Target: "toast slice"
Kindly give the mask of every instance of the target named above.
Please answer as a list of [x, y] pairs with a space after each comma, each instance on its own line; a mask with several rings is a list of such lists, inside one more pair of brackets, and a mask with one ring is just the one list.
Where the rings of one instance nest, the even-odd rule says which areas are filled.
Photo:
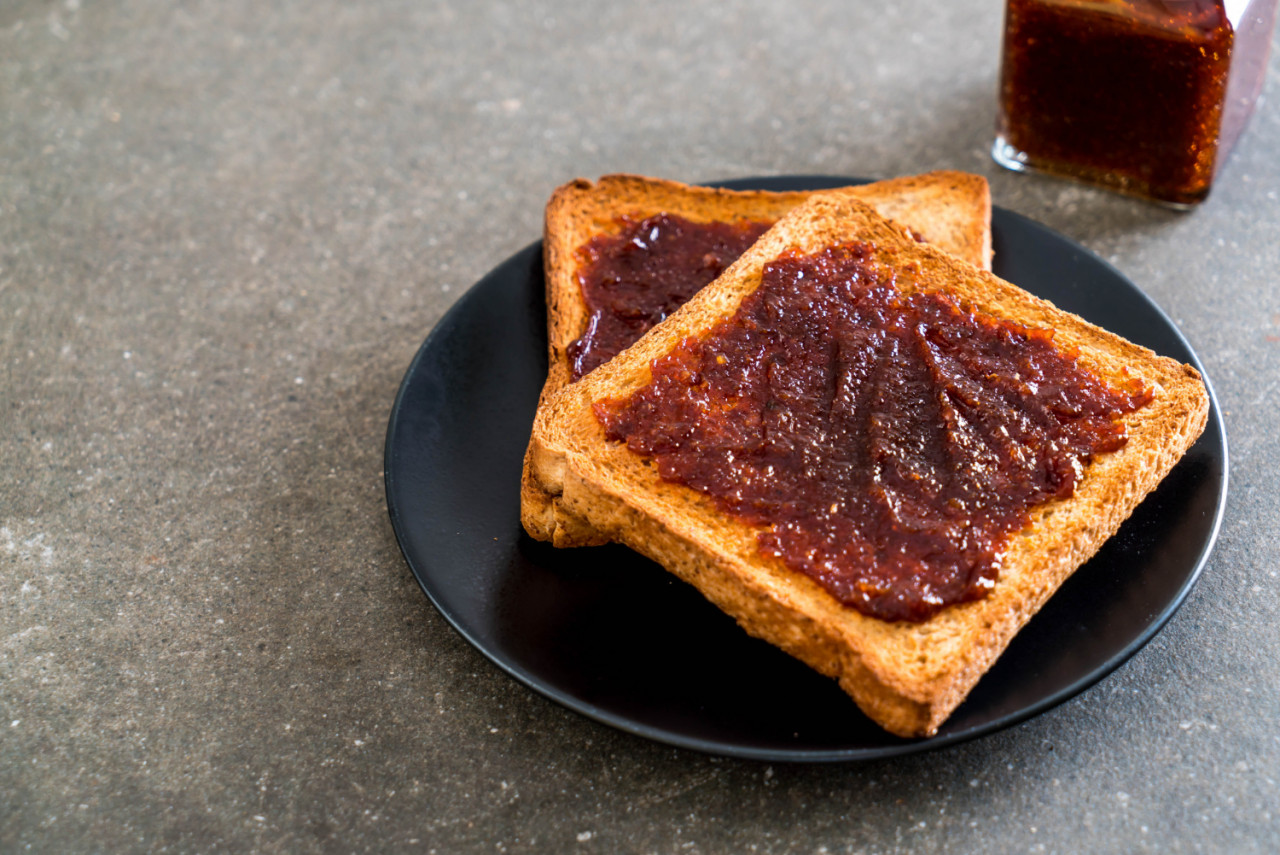
[[[587, 329], [591, 312], [578, 282], [579, 251], [594, 238], [621, 230], [620, 218], [640, 219], [660, 213], [673, 214], [698, 223], [773, 222], [812, 196], [811, 192], [738, 191], [687, 185], [678, 182], [617, 173], [603, 177], [594, 183], [581, 178], [559, 187], [548, 203], [545, 219], [544, 256], [548, 326], [548, 374], [538, 406], [574, 379], [569, 348]], [[883, 216], [903, 224], [928, 243], [986, 269], [991, 269], [991, 204], [988, 184], [982, 176], [956, 171], [936, 171], [916, 176], [902, 177], [849, 188], [849, 193], [876, 209]], [[526, 527], [550, 537], [550, 509], [539, 491], [528, 486], [527, 467], [522, 492], [522, 518]]]
[[[622, 354], [550, 398], [536, 416], [528, 458], [529, 484], [549, 511], [545, 525], [530, 527], [531, 534], [563, 547], [614, 540], [636, 549], [694, 586], [747, 630], [835, 679], [871, 719], [900, 736], [931, 736], [1017, 633], [1070, 574], [1096, 552], [1193, 443], [1206, 425], [1209, 399], [1198, 372], [1101, 329], [967, 263], [915, 240], [901, 227], [882, 218], [846, 190], [817, 195], [787, 215], [714, 282]], [[1053, 332], [1052, 347], [1076, 355], [1076, 363], [1113, 388], [1145, 387], [1148, 398], [1121, 419], [1129, 439], [1120, 449], [1094, 455], [1081, 469], [1073, 494], [1032, 507], [1027, 525], [1007, 539], [996, 580], [984, 598], [950, 605], [921, 622], [880, 620], [843, 605], [812, 579], [761, 553], [758, 536], [767, 526], [749, 524], [720, 510], [708, 496], [659, 476], [656, 465], [609, 438], [593, 410], [598, 403], [624, 399], [652, 382], [652, 363], [690, 341], [701, 340], [761, 284], [764, 266], [787, 252], [812, 253], [852, 240], [870, 243], [874, 263], [892, 272], [903, 294], [940, 292], [979, 315]]]

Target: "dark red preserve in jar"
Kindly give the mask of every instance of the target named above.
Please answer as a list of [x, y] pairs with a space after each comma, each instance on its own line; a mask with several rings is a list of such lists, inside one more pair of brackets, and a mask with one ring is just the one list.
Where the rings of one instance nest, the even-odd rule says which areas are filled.
[[993, 156], [1000, 164], [1015, 170], [1035, 170], [1081, 180], [1176, 206], [1192, 206], [1207, 197], [1216, 173], [1245, 126], [1262, 87], [1278, 0], [1007, 0], [1000, 94], [1000, 114]]

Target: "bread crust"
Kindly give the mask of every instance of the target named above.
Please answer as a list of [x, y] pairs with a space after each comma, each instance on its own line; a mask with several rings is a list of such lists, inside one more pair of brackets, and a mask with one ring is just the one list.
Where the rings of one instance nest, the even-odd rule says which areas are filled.
[[[777, 220], [815, 194], [811, 191], [795, 192], [739, 191], [699, 186], [629, 174], [611, 174], [594, 182], [578, 178], [556, 189], [546, 208], [543, 243], [548, 327], [548, 375], [539, 400], [539, 406], [572, 380], [567, 348], [585, 332], [589, 314], [577, 280], [577, 251], [593, 237], [618, 232], [618, 217], [670, 213], [697, 222], [729, 222]], [[869, 204], [883, 216], [903, 223], [931, 244], [988, 270], [991, 263], [991, 202], [988, 184], [983, 177], [958, 171], [943, 170], [847, 188], [850, 195]], [[531, 470], [526, 456], [521, 494], [522, 521], [527, 529], [549, 535], [553, 522], [544, 492], [531, 483]]]
[[[694, 586], [752, 634], [778, 646], [840, 683], [866, 715], [900, 736], [931, 736], [1018, 632], [1070, 574], [1095, 553], [1202, 433], [1210, 399], [1196, 370], [1127, 341], [929, 245], [920, 245], [900, 226], [881, 217], [849, 190], [818, 194], [787, 215], [711, 285], [621, 355], [546, 399], [534, 422], [525, 484], [545, 510], [529, 533], [563, 547], [616, 540], [638, 550]], [[1098, 455], [1086, 468], [1073, 496], [1035, 508], [1028, 526], [1011, 537], [995, 587], [986, 599], [950, 606], [923, 623], [883, 622], [842, 605], [809, 578], [759, 554], [756, 537], [760, 529], [724, 515], [708, 498], [684, 486], [662, 481], [652, 464], [606, 438], [590, 407], [601, 398], [625, 396], [650, 382], [650, 361], [735, 311], [741, 300], [758, 286], [763, 265], [789, 248], [809, 253], [852, 238], [873, 243], [877, 261], [895, 269], [903, 290], [942, 290], [977, 311], [1028, 326], [1054, 329], [1057, 345], [1078, 350], [1081, 363], [1117, 387], [1140, 381], [1152, 390], [1152, 401], [1124, 418], [1130, 440], [1119, 452]]]

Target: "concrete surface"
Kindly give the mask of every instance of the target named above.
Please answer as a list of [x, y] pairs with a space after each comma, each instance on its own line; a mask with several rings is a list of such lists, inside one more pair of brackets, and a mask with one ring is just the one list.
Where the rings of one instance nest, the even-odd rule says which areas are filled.
[[[1280, 848], [1280, 623], [1277, 606], [1280, 343], [1280, 89], [1273, 55], [1266, 98], [1208, 203], [1186, 216], [1064, 183], [1002, 172], [988, 158], [1002, 4], [991, 2], [592, 3], [239, 0], [5, 0], [0, 14], [0, 852], [880, 852], [1275, 851]], [[946, 166], [987, 174], [997, 201], [1082, 241], [1141, 284], [1179, 323], [1217, 382], [1232, 445], [1231, 495], [1219, 545], [1200, 583], [1166, 630], [1128, 664], [1084, 695], [1019, 727], [946, 751], [866, 765], [786, 766], [705, 757], [626, 736], [563, 709], [508, 679], [454, 632], [420, 593], [396, 548], [381, 490], [382, 439], [397, 384], [417, 346], [448, 306], [489, 268], [539, 235], [542, 203], [567, 178], [623, 170], [694, 180], [774, 173], [899, 174]]]

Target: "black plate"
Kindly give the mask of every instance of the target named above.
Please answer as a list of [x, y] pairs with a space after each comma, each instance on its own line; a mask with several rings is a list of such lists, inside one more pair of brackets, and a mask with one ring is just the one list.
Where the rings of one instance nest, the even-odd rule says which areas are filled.
[[[656, 565], [620, 546], [559, 551], [531, 540], [522, 532], [518, 516], [521, 461], [547, 363], [541, 245], [535, 243], [501, 264], [458, 301], [426, 339], [403, 380], [390, 420], [385, 453], [385, 478], [391, 521], [408, 564], [431, 601], [459, 632], [504, 671], [544, 695], [598, 721], [666, 743], [713, 753], [779, 761], [853, 760], [915, 752], [962, 741], [1012, 725], [1072, 697], [1112, 671], [1146, 643], [1180, 605], [1201, 571], [1216, 536], [1226, 494], [1226, 442], [1216, 399], [1203, 437], [1117, 534], [1058, 591], [932, 739], [906, 740], [889, 735], [863, 716], [835, 683], [737, 628], [734, 622]], [[1204, 368], [1169, 319], [1129, 280], [1090, 252], [1033, 221], [997, 207], [993, 219], [996, 273], [1066, 309], [1167, 356]], [[817, 189], [856, 182], [846, 178], [805, 176], [733, 181], [724, 186], [778, 190]]]

